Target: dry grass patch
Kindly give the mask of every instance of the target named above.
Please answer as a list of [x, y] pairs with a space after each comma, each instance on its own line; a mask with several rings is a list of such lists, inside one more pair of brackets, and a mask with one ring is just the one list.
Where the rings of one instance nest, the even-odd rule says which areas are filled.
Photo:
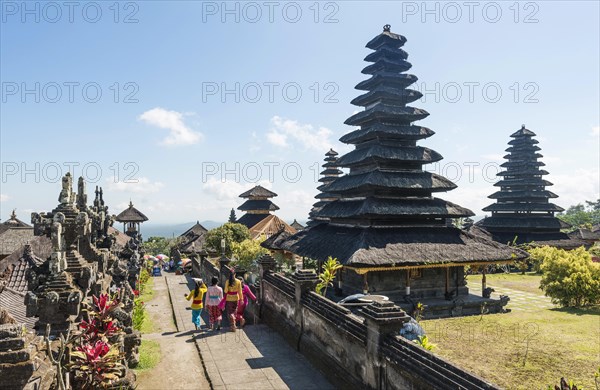
[[547, 389], [548, 385], [557, 384], [562, 376], [587, 389], [595, 389], [594, 374], [600, 366], [600, 307], [585, 309], [534, 309], [529, 312], [518, 311], [510, 313], [424, 321], [422, 322], [431, 340], [439, 346], [433, 352], [486, 379], [506, 389]]
[[[507, 273], [486, 274], [487, 285], [491, 287], [507, 288], [540, 295], [545, 295], [539, 287], [541, 279], [541, 275], [532, 272], [528, 272], [523, 275], [514, 273], [506, 274]], [[479, 274], [468, 276], [468, 283], [472, 285], [474, 284], [481, 285], [481, 280], [482, 276]]]

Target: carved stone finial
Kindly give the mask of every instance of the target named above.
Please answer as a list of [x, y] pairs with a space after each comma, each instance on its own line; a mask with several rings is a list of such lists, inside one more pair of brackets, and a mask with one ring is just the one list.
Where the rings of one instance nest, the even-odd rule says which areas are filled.
[[525, 129], [525, 124], [522, 124], [522, 129]]
[[383, 31], [386, 32], [390, 32], [391, 28], [391, 25], [389, 24], [387, 24], [383, 26]]
[[16, 220], [16, 209], [13, 209], [11, 215], [10, 219], [12, 220]]
[[77, 203], [77, 205], [80, 210], [84, 210], [86, 208], [87, 204], [86, 184], [84, 179], [83, 177], [79, 177], [78, 182]]
[[25, 244], [23, 252], [23, 256], [27, 258], [31, 258], [33, 254], [32, 246], [31, 245], [29, 241]]

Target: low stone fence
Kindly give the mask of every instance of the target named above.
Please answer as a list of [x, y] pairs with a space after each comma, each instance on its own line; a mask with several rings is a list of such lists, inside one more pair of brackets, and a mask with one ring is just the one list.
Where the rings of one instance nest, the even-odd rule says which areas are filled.
[[191, 259], [192, 263], [192, 276], [198, 278], [203, 278], [208, 285], [212, 277], [215, 276], [220, 278], [219, 268], [214, 265], [208, 258], [204, 257], [193, 256]]
[[414, 343], [397, 335], [402, 324], [409, 319], [403, 311], [392, 303], [375, 303], [364, 308], [360, 316], [314, 292], [317, 276], [313, 271], [298, 271], [289, 279], [272, 271], [273, 265], [268, 256], [263, 256], [259, 262], [261, 273], [259, 318], [277, 331], [324, 373], [335, 386], [345, 388], [396, 389], [497, 389], [493, 385], [432, 354]]

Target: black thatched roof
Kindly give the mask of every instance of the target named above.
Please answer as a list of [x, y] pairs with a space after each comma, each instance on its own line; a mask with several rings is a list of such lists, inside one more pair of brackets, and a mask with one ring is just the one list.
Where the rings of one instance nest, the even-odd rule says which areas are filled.
[[452, 227], [370, 227], [364, 228], [358, 227], [336, 226], [324, 222], [296, 234], [278, 247], [300, 255], [319, 260], [326, 260], [328, 256], [336, 257], [342, 264], [358, 266], [394, 266], [476, 262], [485, 261], [501, 261], [513, 258], [520, 259], [528, 257], [526, 252], [497, 243]]
[[235, 222], [239, 223], [246, 226], [246, 227], [251, 228], [267, 217], [272, 214], [263, 213], [265, 214], [254, 214], [246, 213]]
[[514, 243], [518, 245], [523, 244], [527, 244], [533, 246], [543, 246], [547, 245], [564, 249], [574, 249], [583, 246], [589, 246], [586, 242], [578, 238], [573, 238], [566, 234], [559, 231], [549, 232], [540, 231], [536, 232], [531, 231], [519, 233], [498, 231], [492, 232], [476, 224], [469, 229], [470, 233], [475, 235], [494, 240], [500, 243]]
[[426, 111], [406, 105], [417, 100], [422, 94], [406, 88], [417, 80], [416, 76], [404, 74], [411, 66], [406, 60], [408, 55], [401, 47], [406, 41], [405, 37], [390, 32], [388, 26], [366, 46], [376, 51], [366, 57], [366, 61], [374, 63], [364, 68], [363, 73], [373, 75], [369, 79], [358, 84], [356, 89], [368, 91], [351, 102], [365, 109], [350, 117], [345, 123], [362, 127], [342, 137], [341, 142], [355, 145], [355, 149], [339, 158], [336, 163], [339, 168], [349, 168], [349, 173], [334, 179], [320, 178], [324, 184], [318, 188], [327, 194], [337, 195], [338, 199], [324, 203], [319, 201], [310, 213], [309, 227], [286, 240], [280, 247], [301, 255], [323, 260], [330, 256], [336, 257], [344, 264], [385, 266], [407, 264], [456, 263], [507, 260], [514, 254], [524, 258], [526, 253], [480, 238], [476, 238], [446, 224], [449, 219], [475, 215], [469, 210], [431, 195], [435, 192], [452, 190], [457, 186], [442, 176], [424, 171], [423, 165], [443, 159], [440, 154], [426, 147], [418, 146], [417, 142], [435, 134], [431, 129], [410, 124], [429, 115]]
[[31, 228], [32, 226], [24, 222], [17, 218], [16, 211], [14, 208], [13, 210], [10, 217], [0, 225], [0, 233], [4, 230], [9, 228], [20, 227], [27, 228]]
[[303, 229], [306, 227], [304, 226], [298, 222], [297, 221], [295, 218], [294, 221], [289, 225], [298, 231], [304, 230]]
[[409, 218], [413, 219], [417, 216], [424, 217], [447, 218], [449, 217], [454, 218], [473, 216], [473, 212], [460, 206], [444, 200], [436, 198], [429, 199], [423, 198], [408, 198], [390, 199], [372, 197], [359, 200], [347, 200], [331, 202], [323, 206], [319, 214], [320, 216], [339, 219], [342, 218], [368, 218], [379, 219], [384, 218], [387, 220]]
[[33, 227], [9, 227], [4, 230], [0, 232], [0, 256], [8, 256], [34, 237], [34, 231]]
[[191, 239], [197, 236], [199, 236], [203, 235], [209, 231], [197, 221], [193, 226], [180, 235], [180, 237], [185, 237], [183, 238]]
[[600, 241], [600, 231], [598, 230], [595, 231], [583, 228], [580, 228], [568, 234], [570, 238], [577, 239], [593, 241]]
[[262, 197], [271, 198], [269, 197], [274, 197], [278, 196], [277, 194], [259, 185], [257, 185], [251, 189], [239, 195], [239, 197], [243, 198]]
[[119, 222], [143, 222], [149, 220], [146, 216], [134, 207], [131, 201], [130, 202], [129, 207], [125, 210], [118, 214], [115, 219]]
[[241, 204], [237, 209], [242, 211], [259, 210], [263, 210], [274, 211], [279, 209], [279, 207], [269, 200], [256, 200], [250, 199]]
[[8, 268], [15, 265], [24, 256], [26, 245], [30, 246], [32, 252], [35, 257], [43, 260], [47, 259], [52, 254], [52, 243], [50, 238], [46, 236], [35, 236], [19, 247], [8, 256], [0, 260], [0, 275]]
[[401, 139], [399, 140], [413, 139], [417, 140], [427, 138], [435, 134], [435, 132], [425, 127], [410, 125], [403, 126], [399, 125], [388, 125], [384, 123], [378, 123], [371, 126], [361, 128], [345, 135], [340, 138], [341, 142], [354, 144], [366, 141], [375, 137], [385, 137], [388, 139]]
[[[323, 185], [317, 188], [322, 191], [322, 188], [335, 181], [343, 172], [338, 167], [338, 153], [331, 148], [325, 155], [325, 163], [323, 165], [326, 169], [320, 173], [321, 175], [318, 181], [324, 183]], [[316, 213], [326, 204], [338, 198], [336, 194], [326, 192], [321, 192], [315, 196], [316, 199], [321, 199], [315, 203], [309, 213], [309, 218], [308, 227], [315, 218]], [[294, 220], [294, 222], [299, 226], [290, 225], [299, 231], [305, 228]], [[322, 220], [327, 219], [324, 217], [319, 218]]]
[[[531, 241], [542, 242], [556, 242], [568, 240], [567, 235], [559, 231], [565, 226], [559, 219], [554, 216], [556, 212], [560, 212], [565, 209], [550, 202], [549, 199], [556, 198], [556, 194], [545, 189], [553, 184], [541, 177], [549, 173], [539, 168], [545, 165], [537, 159], [542, 156], [538, 152], [538, 141], [534, 139], [535, 133], [523, 126], [511, 135], [513, 139], [508, 143], [512, 146], [506, 150], [510, 152], [506, 157], [507, 161], [501, 165], [506, 169], [497, 175], [503, 179], [493, 185], [501, 189], [488, 197], [498, 201], [482, 209], [492, 213], [491, 217], [483, 219], [477, 225], [488, 231], [494, 239], [504, 243], [507, 238], [518, 237], [518, 241], [522, 243]], [[577, 246], [576, 243], [568, 243], [564, 242], [559, 246], [564, 247]]]

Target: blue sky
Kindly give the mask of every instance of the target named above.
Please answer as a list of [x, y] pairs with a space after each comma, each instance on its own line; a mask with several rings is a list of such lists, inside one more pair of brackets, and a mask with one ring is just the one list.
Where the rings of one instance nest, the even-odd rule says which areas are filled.
[[440, 196], [485, 215], [480, 209], [492, 202], [486, 196], [496, 191], [492, 185], [511, 133], [524, 124], [537, 134], [558, 204], [564, 207], [599, 196], [600, 23], [598, 2], [475, 2], [471, 9], [463, 3], [423, 2], [206, 2], [194, 1], [76, 2], [71, 10], [61, 2], [29, 2], [25, 10], [22, 2], [2, 1], [0, 32], [1, 83], [0, 149], [2, 165], [0, 219], [6, 219], [14, 207], [25, 221], [31, 211], [51, 210], [56, 204], [60, 186], [56, 172], [66, 173], [72, 165], [75, 175], [87, 177], [89, 198], [95, 185], [102, 185], [111, 211], [118, 214], [130, 200], [155, 223], [173, 223], [210, 219], [223, 221], [243, 201], [236, 196], [258, 182], [278, 193], [279, 215], [287, 220], [305, 220], [318, 190], [314, 169], [330, 146], [342, 153], [351, 149], [337, 140], [353, 129], [342, 122], [359, 108], [348, 103], [361, 93], [353, 87], [367, 76], [361, 73], [368, 50], [364, 45], [389, 23], [393, 31], [406, 36], [411, 72], [419, 78], [416, 89], [431, 91], [412, 105], [427, 110], [431, 115], [418, 123], [435, 130], [436, 135], [419, 143], [443, 154], [441, 165], [429, 167], [454, 180], [460, 188]]

